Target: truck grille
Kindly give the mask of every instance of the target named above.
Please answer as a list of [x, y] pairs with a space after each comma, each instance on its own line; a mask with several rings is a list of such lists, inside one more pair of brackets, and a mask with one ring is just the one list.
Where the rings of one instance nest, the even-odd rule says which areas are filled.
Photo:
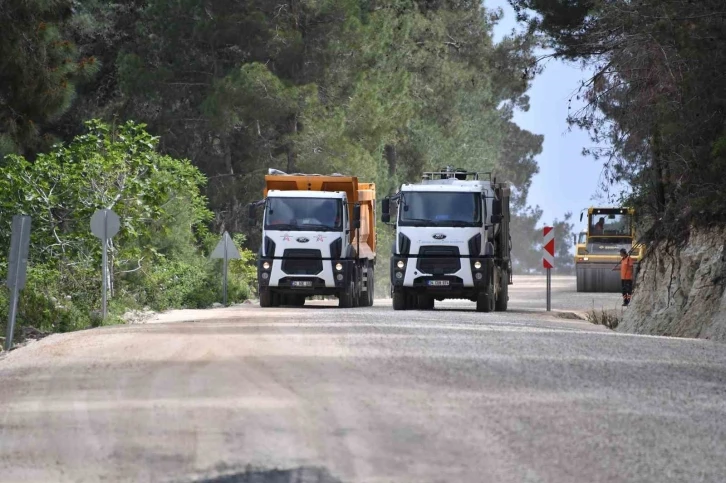
[[461, 262], [459, 257], [460, 253], [458, 247], [425, 246], [420, 248], [417, 264], [417, 269], [421, 272], [437, 275], [457, 273], [461, 267]]
[[286, 249], [283, 254], [282, 271], [291, 275], [316, 275], [323, 270], [320, 250], [302, 249]]

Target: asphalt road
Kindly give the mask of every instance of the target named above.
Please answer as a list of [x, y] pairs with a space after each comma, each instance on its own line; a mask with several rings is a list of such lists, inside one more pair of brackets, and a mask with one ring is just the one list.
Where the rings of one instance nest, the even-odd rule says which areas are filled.
[[[317, 305], [300, 309], [262, 309], [252, 305], [207, 311], [165, 314], [146, 324], [110, 327], [49, 337], [0, 358], [0, 481], [113, 481], [344, 482], [723, 482], [726, 478], [726, 346], [709, 342], [617, 334], [599, 326], [544, 313], [543, 279], [521, 278], [513, 287], [510, 313], [473, 313], [473, 304], [447, 303], [430, 312], [392, 312], [388, 301], [379, 301], [373, 308], [341, 310]], [[587, 310], [591, 304], [617, 305], [618, 294], [578, 296], [572, 279], [555, 279], [553, 309]]]

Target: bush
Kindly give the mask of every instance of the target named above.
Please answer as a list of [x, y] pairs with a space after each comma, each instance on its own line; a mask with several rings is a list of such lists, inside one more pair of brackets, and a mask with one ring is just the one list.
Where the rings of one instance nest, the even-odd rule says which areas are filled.
[[[159, 139], [144, 131], [144, 126], [130, 122], [112, 127], [99, 121], [89, 121], [88, 133], [77, 137], [67, 146], [56, 145], [51, 153], [39, 155], [33, 163], [19, 156], [8, 156], [0, 175], [0, 278], [6, 276], [11, 214], [29, 214], [32, 220], [28, 282], [19, 299], [17, 327], [31, 326], [45, 332], [63, 332], [101, 325], [101, 242], [90, 233], [89, 218], [96, 209], [112, 207], [122, 220], [120, 231], [109, 244], [109, 264], [112, 286], [107, 323], [118, 322], [125, 311], [147, 306], [156, 310], [179, 308], [205, 308], [223, 300], [221, 261], [208, 259], [209, 252], [220, 239], [208, 233], [206, 224], [212, 218], [201, 190], [205, 177], [188, 161], [171, 158], [155, 151]], [[241, 249], [242, 260], [231, 261], [229, 269], [228, 302], [241, 302], [249, 296], [249, 285], [254, 278], [253, 253]], [[6, 286], [0, 293], [0, 309], [7, 314], [8, 294]], [[235, 240], [239, 247], [244, 243], [244, 238], [238, 235]]]

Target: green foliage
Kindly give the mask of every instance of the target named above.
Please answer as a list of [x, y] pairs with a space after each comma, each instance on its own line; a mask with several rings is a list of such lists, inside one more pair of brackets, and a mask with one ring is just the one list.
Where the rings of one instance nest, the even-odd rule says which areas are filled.
[[[644, 240], [684, 241], [690, 226], [726, 222], [726, 158], [723, 153], [723, 139], [726, 122], [726, 98], [723, 94], [726, 83], [726, 31], [724, 27], [723, 0], [707, 0], [686, 3], [680, 0], [647, 0], [636, 2], [621, 0], [577, 0], [565, 2], [546, 0], [510, 0], [533, 30], [547, 35], [557, 57], [580, 61], [594, 71], [594, 75], [584, 82], [578, 98], [586, 100], [586, 106], [571, 116], [570, 122], [588, 129], [595, 143], [605, 148], [584, 151], [604, 161], [607, 174], [606, 187], [620, 181], [633, 189], [621, 194], [621, 202], [636, 208], [641, 224], [650, 228], [644, 232]], [[527, 9], [533, 9], [538, 15], [529, 17]]]
[[71, 1], [39, 1], [7, 0], [2, 4], [0, 43], [0, 162], [6, 154], [16, 152], [35, 152], [48, 147], [53, 136], [42, 136], [43, 124], [54, 120], [68, 110], [76, 95], [76, 85], [91, 78], [99, 71], [100, 65], [95, 57], [81, 55], [73, 41], [64, 33], [64, 26], [71, 15]]
[[[154, 230], [171, 226], [174, 205], [180, 198], [185, 200], [185, 208], [191, 215], [190, 226], [200, 225], [211, 217], [199, 188], [205, 181], [200, 172], [186, 160], [178, 160], [160, 154], [155, 150], [158, 140], [144, 130], [144, 126], [130, 122], [117, 127], [89, 120], [87, 133], [77, 137], [67, 146], [57, 145], [51, 153], [41, 155], [32, 163], [21, 156], [9, 155], [0, 175], [0, 209], [3, 213], [31, 215], [33, 222], [32, 250], [35, 263], [46, 264], [60, 259], [89, 261], [100, 253], [99, 242], [90, 232], [89, 221], [93, 213], [100, 208], [113, 209], [123, 220], [121, 230], [113, 243], [125, 247], [119, 251], [112, 247], [112, 255], [119, 265], [155, 254], [147, 247]], [[0, 231], [0, 245], [8, 246], [11, 217], [0, 220], [5, 229]]]
[[122, 47], [118, 55], [119, 81], [129, 112], [165, 133], [163, 141], [177, 152], [189, 153], [210, 177], [209, 193], [211, 205], [227, 228], [243, 232], [246, 203], [259, 197], [264, 169], [273, 167], [289, 171], [350, 173], [378, 183], [380, 193], [390, 193], [399, 182], [417, 179], [423, 169], [449, 164], [499, 172], [525, 192], [537, 167], [531, 158], [541, 150], [541, 138], [517, 128], [512, 121], [513, 108], [527, 106], [525, 92], [532, 77], [523, 74], [532, 61], [532, 39], [511, 37], [498, 46], [491, 41], [491, 29], [497, 18], [472, 1], [414, 3], [409, 1], [362, 2], [358, 0], [302, 2], [294, 6], [254, 0], [208, 4], [194, 0], [172, 3], [149, 0], [141, 13], [132, 42]]
[[[40, 155], [32, 163], [22, 156], [10, 155], [0, 171], [0, 244], [0, 277], [6, 277], [11, 218], [15, 214], [26, 214], [32, 217], [29, 278], [19, 302], [18, 323], [51, 332], [74, 330], [99, 324], [101, 243], [90, 231], [90, 218], [97, 208], [112, 208], [122, 220], [121, 231], [108, 243], [112, 292], [111, 321], [116, 320], [128, 308], [149, 306], [158, 310], [181, 307], [203, 308], [222, 300], [221, 270], [218, 263], [205, 257], [213, 237], [206, 228], [211, 215], [201, 191], [206, 179], [189, 161], [172, 158], [157, 151], [158, 139], [147, 132], [143, 125], [130, 122], [117, 126], [94, 120], [87, 123], [87, 131], [66, 145], [56, 145], [50, 153]], [[242, 249], [243, 259], [233, 263], [228, 300], [241, 302], [248, 296], [252, 253]]]

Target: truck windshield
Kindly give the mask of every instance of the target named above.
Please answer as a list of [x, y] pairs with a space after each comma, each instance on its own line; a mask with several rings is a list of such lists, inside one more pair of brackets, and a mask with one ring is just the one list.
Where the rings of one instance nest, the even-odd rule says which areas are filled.
[[631, 236], [631, 215], [625, 214], [599, 214], [590, 216], [590, 236], [604, 236], [627, 237]]
[[309, 231], [342, 231], [343, 211], [342, 199], [318, 198], [276, 198], [272, 197], [267, 199], [265, 214], [265, 228], [272, 230]]
[[399, 225], [404, 226], [481, 226], [481, 197], [479, 193], [465, 192], [405, 192], [403, 196], [400, 211]]

